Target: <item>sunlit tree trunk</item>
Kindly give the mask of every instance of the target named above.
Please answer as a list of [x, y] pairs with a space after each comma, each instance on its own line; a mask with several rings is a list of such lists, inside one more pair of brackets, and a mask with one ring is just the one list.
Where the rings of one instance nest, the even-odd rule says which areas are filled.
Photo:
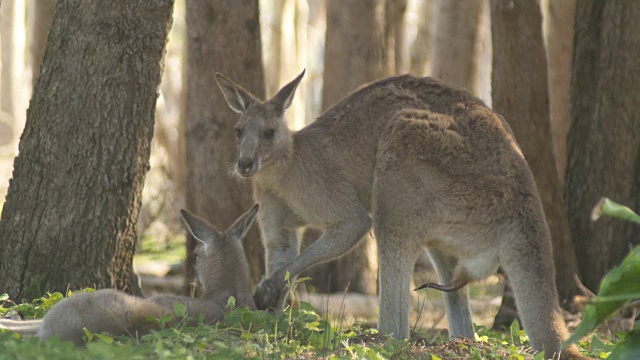
[[548, 164], [555, 164], [553, 152], [549, 115], [548, 87], [546, 61], [542, 35], [541, 12], [536, 0], [524, 0], [515, 2], [508, 0], [491, 0], [491, 15], [493, 46], [492, 98], [494, 110], [503, 115], [510, 125], [532, 171], [538, 188], [552, 237], [557, 286], [561, 303], [570, 302], [578, 290], [575, 280], [577, 269], [575, 251], [564, 205], [562, 187], [555, 167]]
[[0, 78], [0, 111], [6, 114], [0, 117], [0, 121], [5, 122], [5, 128], [12, 132], [12, 136], [0, 136], [0, 140], [4, 139], [4, 143], [11, 142], [23, 125], [25, 118], [25, 85], [24, 81], [25, 59], [25, 5], [24, 0], [4, 0], [0, 10], [0, 39], [2, 48], [1, 55], [2, 64]]
[[383, 54], [385, 57], [384, 61], [387, 67], [385, 72], [390, 75], [395, 74], [401, 74], [405, 72], [406, 65], [405, 62], [404, 44], [405, 32], [404, 20], [407, 7], [407, 0], [387, 0], [385, 12], [385, 42], [384, 44], [385, 50]]
[[567, 153], [567, 138], [571, 120], [571, 98], [570, 90], [573, 47], [575, 8], [576, 0], [564, 0], [560, 1], [546, 0], [543, 2], [545, 43], [546, 43], [549, 77], [550, 115], [553, 146], [558, 173], [563, 184], [565, 172]]
[[[327, 4], [327, 22], [322, 99], [322, 108], [325, 110], [362, 85], [385, 76], [384, 47], [385, 0], [329, 0]], [[348, 287], [351, 292], [376, 293], [376, 274], [377, 264], [374, 240], [367, 236], [353, 251], [335, 261], [315, 267], [309, 273], [313, 279], [313, 284], [319, 291], [326, 292], [341, 291]]]
[[432, 0], [416, 0], [413, 2], [417, 2], [415, 11], [416, 15], [416, 33], [415, 38], [411, 44], [410, 49], [410, 67], [409, 72], [417, 76], [423, 76], [430, 73], [432, 56], [431, 49], [432, 10], [433, 7]]
[[[205, 218], [219, 228], [227, 228], [242, 213], [253, 205], [252, 189], [249, 182], [240, 182], [229, 174], [230, 168], [237, 160], [235, 136], [233, 129], [238, 117], [227, 105], [215, 81], [215, 73], [219, 72], [229, 77], [257, 96], [264, 99], [265, 87], [261, 55], [261, 45], [258, 0], [226, 0], [222, 1], [188, 0], [186, 4], [186, 16], [188, 45], [186, 78], [184, 82], [186, 94], [186, 119], [185, 128], [187, 179], [186, 208]], [[262, 274], [263, 264], [263, 249], [258, 237], [258, 232], [255, 228], [245, 239], [244, 247], [250, 263], [252, 279], [257, 282]], [[193, 280], [193, 270], [195, 241], [191, 238], [188, 242], [187, 267], [187, 284]]]
[[0, 222], [0, 237], [4, 245], [0, 248], [0, 289], [17, 300], [30, 300], [49, 291], [64, 291], [81, 287], [116, 288], [132, 293], [141, 292], [131, 266], [136, 243], [136, 228], [143, 182], [149, 166], [149, 152], [153, 129], [157, 89], [161, 74], [161, 63], [171, 19], [173, 0], [132, 0], [123, 5], [108, 1], [72, 0], [59, 0], [42, 64], [42, 70], [34, 89], [18, 156], [15, 160], [13, 176]]
[[637, 106], [640, 101], [640, 74], [638, 67], [637, 55], [640, 51], [640, 23], [637, 18], [640, 8], [640, 1], [585, 1], [581, 0], [576, 2], [575, 37], [572, 76], [572, 123], [568, 140], [568, 157], [565, 188], [568, 202], [570, 224], [573, 231], [579, 268], [585, 285], [593, 291], [597, 291], [600, 280], [605, 273], [620, 262], [633, 244], [639, 244], [640, 230], [637, 225], [616, 220], [604, 218], [594, 223], [589, 220], [590, 211], [602, 195], [640, 210], [640, 118], [637, 114]]
[[479, 79], [481, 54], [481, 36], [480, 27], [484, 0], [433, 0], [433, 29], [431, 42], [432, 46], [431, 52], [433, 57], [433, 62], [431, 76], [464, 88], [476, 95], [480, 93], [480, 83]]

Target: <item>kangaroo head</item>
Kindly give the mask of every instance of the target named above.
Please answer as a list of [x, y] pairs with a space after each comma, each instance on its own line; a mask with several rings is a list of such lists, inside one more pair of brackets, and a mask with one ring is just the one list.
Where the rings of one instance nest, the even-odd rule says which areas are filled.
[[250, 292], [250, 286], [249, 267], [242, 244], [242, 240], [251, 226], [259, 209], [257, 204], [252, 209], [241, 216], [224, 232], [220, 232], [205, 220], [184, 209], [180, 210], [186, 226], [193, 237], [202, 244], [196, 249], [197, 258], [196, 265], [196, 272], [201, 284], [204, 288], [203, 293], [206, 297], [213, 293], [221, 294], [228, 293], [237, 297], [239, 292], [246, 290]]
[[276, 95], [267, 101], [261, 101], [242, 87], [220, 74], [216, 74], [217, 83], [222, 91], [227, 102], [231, 109], [241, 114], [235, 127], [238, 152], [238, 160], [236, 166], [237, 173], [244, 177], [249, 177], [271, 163], [287, 158], [292, 150], [292, 134], [284, 119], [284, 112], [290, 106], [297, 87], [305, 73], [305, 70], [291, 82], [283, 87]]

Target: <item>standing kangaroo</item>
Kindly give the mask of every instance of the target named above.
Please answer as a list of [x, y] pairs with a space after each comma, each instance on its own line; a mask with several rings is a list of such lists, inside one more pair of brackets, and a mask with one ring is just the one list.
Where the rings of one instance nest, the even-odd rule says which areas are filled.
[[224, 309], [230, 296], [235, 296], [237, 306], [246, 306], [255, 310], [249, 274], [249, 266], [242, 245], [242, 239], [252, 224], [258, 210], [258, 205], [240, 217], [229, 229], [222, 233], [204, 220], [185, 210], [180, 211], [191, 234], [202, 244], [197, 250], [198, 258], [196, 270], [203, 288], [201, 298], [173, 295], [157, 295], [145, 299], [136, 297], [111, 289], [105, 289], [89, 293], [79, 293], [58, 303], [40, 320], [22, 321], [0, 320], [0, 327], [25, 334], [34, 334], [43, 340], [56, 334], [64, 341], [72, 341], [78, 345], [83, 345], [84, 327], [93, 332], [108, 332], [114, 335], [141, 335], [157, 328], [157, 324], [146, 320], [147, 317], [159, 318], [167, 314], [173, 313], [173, 304], [178, 303], [186, 305], [186, 314], [196, 319], [202, 314], [207, 323], [221, 320], [224, 315]]
[[[379, 256], [379, 281], [380, 331], [400, 339], [409, 337], [410, 278], [418, 255], [427, 248], [444, 289], [453, 290], [445, 294], [451, 336], [475, 337], [466, 293], [456, 289], [459, 284], [486, 278], [501, 265], [510, 278], [520, 314], [534, 349], [558, 356], [560, 345], [568, 334], [557, 300], [550, 236], [532, 174], [505, 120], [467, 92], [431, 78], [419, 78], [409, 75], [388, 78], [362, 87], [322, 114], [316, 121], [295, 133], [286, 126], [284, 116], [304, 72], [267, 101], [261, 101], [240, 86], [220, 74], [216, 75], [218, 83], [231, 109], [241, 114], [235, 127], [238, 151], [237, 174], [252, 179], [255, 199], [263, 206], [258, 219], [266, 252], [267, 278], [258, 285], [255, 297], [258, 308], [274, 307], [280, 301], [286, 272], [293, 276], [314, 265], [334, 259], [350, 251], [373, 225]], [[300, 254], [295, 230], [303, 225], [323, 230], [322, 236]], [[563, 358], [584, 358], [574, 346], [563, 351]]]

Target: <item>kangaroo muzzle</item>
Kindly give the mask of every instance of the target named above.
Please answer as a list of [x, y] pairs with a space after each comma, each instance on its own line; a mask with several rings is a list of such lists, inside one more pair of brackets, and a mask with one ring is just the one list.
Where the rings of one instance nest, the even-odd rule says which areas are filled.
[[237, 171], [241, 176], [245, 177], [249, 177], [254, 174], [257, 170], [258, 166], [258, 162], [251, 158], [247, 157], [242, 157], [238, 160], [237, 167]]

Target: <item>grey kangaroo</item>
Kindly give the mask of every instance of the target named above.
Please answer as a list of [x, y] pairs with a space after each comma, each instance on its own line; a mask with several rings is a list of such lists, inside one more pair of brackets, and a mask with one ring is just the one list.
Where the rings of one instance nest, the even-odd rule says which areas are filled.
[[116, 335], [138, 336], [158, 327], [144, 318], [151, 317], [158, 318], [173, 312], [173, 304], [178, 303], [186, 305], [187, 314], [196, 319], [202, 314], [207, 323], [222, 320], [224, 313], [224, 309], [230, 296], [236, 297], [236, 306], [245, 306], [255, 309], [249, 274], [249, 267], [241, 242], [246, 233], [253, 222], [258, 210], [258, 205], [240, 217], [229, 229], [222, 233], [204, 220], [185, 210], [180, 210], [187, 227], [195, 239], [202, 243], [197, 251], [198, 257], [196, 270], [203, 287], [202, 296], [198, 298], [174, 295], [157, 295], [145, 299], [136, 297], [111, 289], [105, 289], [90, 293], [78, 293], [56, 304], [45, 316], [42, 320], [22, 321], [0, 320], [0, 327], [25, 334], [34, 334], [43, 340], [55, 334], [65, 341], [71, 341], [79, 345], [83, 345], [84, 327], [93, 332], [106, 332]]
[[[469, 93], [431, 78], [419, 78], [409, 75], [387, 78], [362, 87], [328, 110], [307, 127], [293, 133], [286, 125], [284, 116], [304, 72], [267, 101], [262, 101], [221, 74], [217, 74], [217, 81], [231, 109], [241, 115], [235, 127], [238, 151], [236, 171], [242, 177], [251, 178], [255, 197], [262, 207], [258, 220], [266, 252], [266, 278], [258, 285], [255, 296], [258, 308], [274, 307], [280, 302], [286, 271], [293, 277], [309, 267], [344, 255], [373, 227], [379, 254], [379, 281], [380, 331], [400, 339], [409, 337], [410, 278], [418, 256], [426, 247], [445, 289], [453, 290], [445, 294], [451, 336], [475, 337], [466, 291], [455, 290], [460, 283], [483, 279], [502, 266], [512, 282], [518, 308], [534, 349], [559, 358], [561, 343], [568, 334], [557, 300], [550, 236], [532, 174], [506, 121]], [[295, 229], [306, 226], [323, 230], [322, 236], [300, 254]], [[562, 351], [562, 358], [584, 358], [574, 346]]]

